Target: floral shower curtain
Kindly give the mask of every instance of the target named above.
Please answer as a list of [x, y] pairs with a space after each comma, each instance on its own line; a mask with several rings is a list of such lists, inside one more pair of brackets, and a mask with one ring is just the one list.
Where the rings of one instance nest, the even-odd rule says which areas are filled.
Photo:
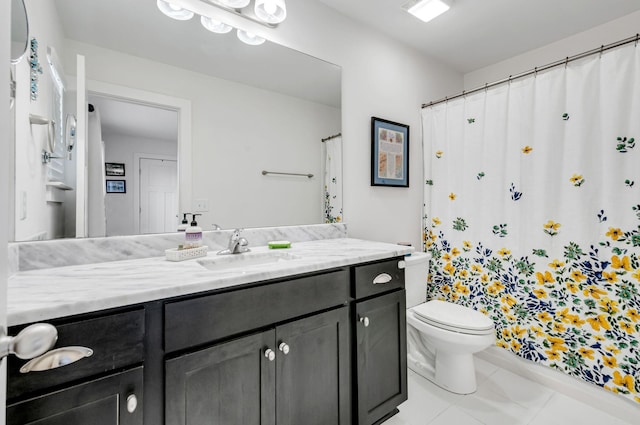
[[640, 403], [640, 155], [640, 48], [632, 44], [535, 75], [423, 110], [425, 184], [425, 249], [433, 252], [429, 296], [473, 307], [491, 317], [496, 324], [498, 345], [526, 359], [547, 365]]
[[325, 223], [336, 223], [341, 222], [343, 218], [342, 177], [342, 136], [336, 136], [329, 139], [324, 142], [325, 147], [324, 200], [324, 219]]

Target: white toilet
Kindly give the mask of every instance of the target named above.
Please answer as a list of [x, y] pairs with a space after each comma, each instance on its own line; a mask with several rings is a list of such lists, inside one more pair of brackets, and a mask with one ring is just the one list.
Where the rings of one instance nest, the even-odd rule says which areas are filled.
[[482, 313], [467, 307], [439, 300], [426, 302], [428, 265], [430, 254], [424, 253], [415, 253], [405, 258], [405, 282], [407, 302], [407, 317], [408, 367], [446, 390], [460, 394], [469, 394], [475, 392], [476, 388], [475, 368], [473, 354], [487, 348], [495, 343], [495, 331], [493, 321]]

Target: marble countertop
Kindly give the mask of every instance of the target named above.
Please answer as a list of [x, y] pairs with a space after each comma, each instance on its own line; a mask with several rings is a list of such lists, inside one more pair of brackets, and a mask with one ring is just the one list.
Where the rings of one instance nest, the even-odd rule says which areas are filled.
[[220, 270], [210, 270], [202, 266], [198, 261], [222, 258], [211, 250], [206, 257], [178, 262], [168, 261], [163, 257], [106, 262], [19, 272], [8, 278], [8, 322], [10, 326], [40, 321], [178, 296], [231, 287], [254, 282], [323, 270], [409, 254], [414, 248], [398, 245], [347, 238], [339, 238], [293, 243], [290, 249], [270, 250], [265, 246], [251, 247], [251, 253], [237, 255], [250, 255], [259, 256], [265, 253], [287, 253], [292, 259], [265, 264], [256, 264], [238, 268], [228, 268]]

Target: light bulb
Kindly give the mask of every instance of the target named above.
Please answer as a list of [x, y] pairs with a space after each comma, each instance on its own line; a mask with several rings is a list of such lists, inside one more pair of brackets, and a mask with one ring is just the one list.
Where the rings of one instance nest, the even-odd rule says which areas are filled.
[[243, 42], [250, 45], [260, 45], [264, 43], [265, 39], [253, 33], [239, 29], [237, 31], [237, 37]]
[[157, 0], [157, 6], [160, 11], [167, 16], [174, 19], [179, 20], [187, 20], [191, 19], [194, 15], [194, 13], [188, 10], [173, 4], [167, 1], [163, 0]]
[[258, 18], [263, 21], [270, 24], [277, 24], [283, 22], [287, 16], [285, 0], [256, 0], [254, 10], [255, 13]]
[[229, 25], [225, 23], [206, 16], [201, 16], [201, 23], [203, 27], [212, 32], [220, 34], [224, 34], [230, 32], [233, 28]]
[[266, 0], [264, 4], [264, 9], [267, 14], [272, 15], [277, 11], [277, 6], [274, 1]]

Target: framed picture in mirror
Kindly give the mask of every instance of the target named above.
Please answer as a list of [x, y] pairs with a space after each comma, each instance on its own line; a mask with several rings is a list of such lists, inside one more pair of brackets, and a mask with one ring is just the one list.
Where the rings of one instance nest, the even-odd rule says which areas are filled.
[[123, 163], [107, 163], [109, 162], [105, 163], [105, 170], [106, 176], [125, 176], [125, 164]]
[[106, 180], [106, 192], [109, 193], [126, 193], [126, 181], [124, 180]]
[[371, 151], [372, 160], [371, 169], [371, 186], [384, 186], [409, 187], [409, 126], [375, 117], [371, 117], [372, 144]]

